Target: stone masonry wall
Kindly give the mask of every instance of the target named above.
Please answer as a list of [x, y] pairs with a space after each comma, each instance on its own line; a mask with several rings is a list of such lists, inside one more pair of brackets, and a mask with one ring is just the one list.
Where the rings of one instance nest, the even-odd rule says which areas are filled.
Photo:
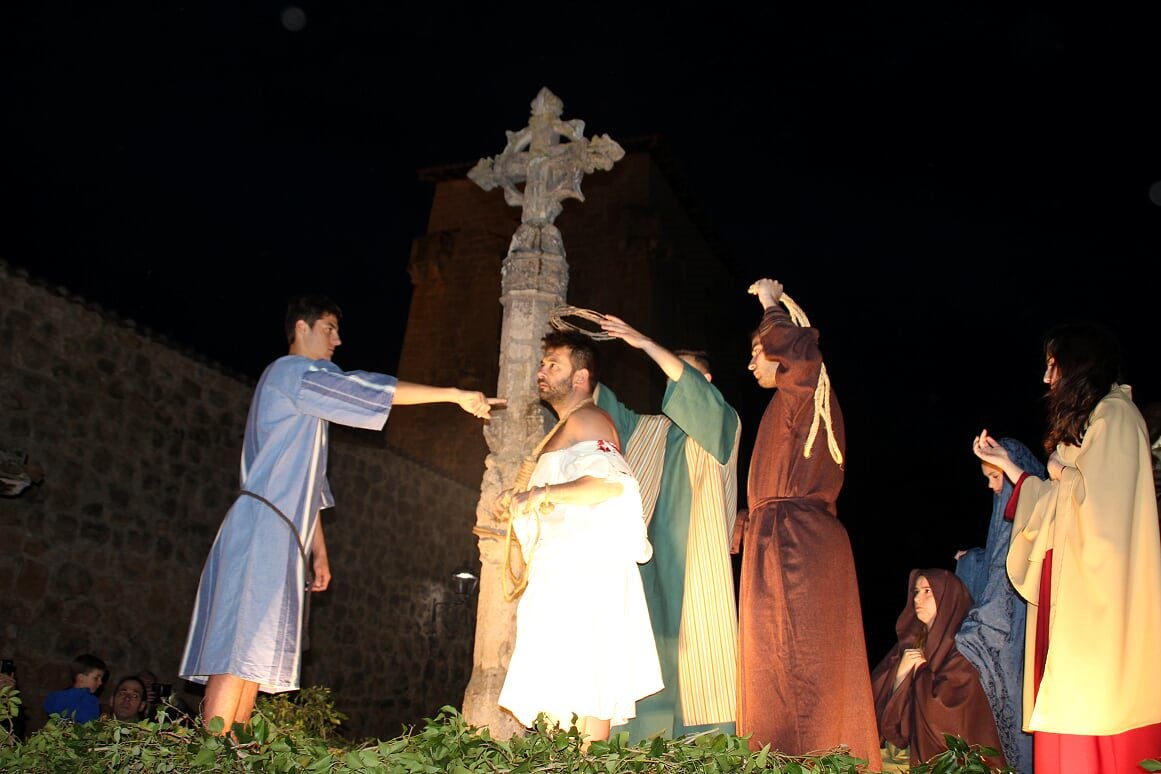
[[[44, 694], [67, 685], [70, 658], [85, 651], [98, 655], [110, 665], [110, 683], [131, 672], [151, 668], [196, 708], [201, 689], [175, 678], [203, 560], [238, 486], [238, 462], [253, 381], [230, 373], [60, 289], [46, 288], [0, 261], [0, 449], [21, 449], [45, 478], [16, 497], [0, 497], [0, 657], [14, 659], [30, 732], [42, 725]], [[391, 737], [447, 704], [459, 705], [470, 673], [475, 603], [451, 590], [451, 574], [461, 567], [479, 571], [472, 529], [478, 489], [463, 486], [386, 447], [382, 433], [332, 428], [330, 478], [339, 505], [323, 515], [334, 578], [330, 591], [313, 597], [309, 632], [314, 646], [305, 659], [302, 683], [330, 685], [338, 708], [352, 717], [345, 727], [349, 736]], [[104, 703], [111, 697], [111, 684], [100, 695]], [[451, 416], [436, 412], [435, 424]]]

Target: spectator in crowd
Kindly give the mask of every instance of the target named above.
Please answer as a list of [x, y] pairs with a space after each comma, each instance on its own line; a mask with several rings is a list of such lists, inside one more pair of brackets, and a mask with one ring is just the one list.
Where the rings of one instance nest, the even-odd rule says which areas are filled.
[[55, 715], [72, 720], [77, 723], [84, 723], [97, 719], [100, 715], [100, 704], [96, 695], [104, 683], [107, 672], [105, 662], [92, 654], [81, 654], [72, 661], [70, 668], [72, 679], [72, 687], [48, 693], [43, 706], [46, 713], [51, 716]]
[[159, 682], [156, 673], [148, 669], [139, 671], [135, 674], [141, 681], [145, 687], [146, 691], [146, 706], [145, 715], [151, 718], [156, 715], [156, 711], [161, 703], [158, 693]]
[[115, 720], [123, 722], [137, 722], [147, 717], [147, 689], [143, 680], [135, 675], [130, 675], [121, 678], [116, 685], [113, 694], [110, 707], [110, 714]]

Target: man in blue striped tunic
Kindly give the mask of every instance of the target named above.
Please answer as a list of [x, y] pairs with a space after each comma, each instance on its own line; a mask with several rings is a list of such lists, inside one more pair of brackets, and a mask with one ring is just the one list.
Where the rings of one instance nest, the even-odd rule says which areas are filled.
[[326, 590], [331, 576], [319, 511], [335, 504], [326, 476], [328, 423], [381, 430], [393, 404], [452, 402], [475, 416], [488, 419], [491, 407], [504, 402], [477, 392], [407, 383], [387, 374], [340, 370], [331, 360], [339, 340], [340, 309], [326, 297], [306, 296], [291, 300], [285, 321], [290, 352], [269, 365], [261, 376], [249, 410], [241, 462], [241, 492], [222, 523], [203, 569], [179, 675], [207, 686], [201, 714], [207, 728], [214, 717], [222, 717], [227, 733], [235, 723], [248, 724], [259, 690], [273, 693], [299, 688], [304, 603], [308, 576], [310, 592]]

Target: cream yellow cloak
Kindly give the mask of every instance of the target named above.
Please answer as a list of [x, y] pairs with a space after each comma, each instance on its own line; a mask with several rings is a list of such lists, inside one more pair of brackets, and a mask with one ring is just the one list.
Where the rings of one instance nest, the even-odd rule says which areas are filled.
[[[1117, 385], [1095, 407], [1080, 447], [1064, 444], [1056, 450], [1066, 466], [1058, 482], [1026, 477], [1020, 491], [1006, 568], [1015, 587], [1029, 603], [1026, 633], [1024, 696], [1025, 730], [1079, 735], [1113, 735], [1161, 721], [1161, 545], [1147, 431], [1127, 385]], [[1034, 696], [1035, 633], [1039, 616], [1049, 615], [1049, 650], [1038, 695]], [[1038, 604], [1043, 560], [1051, 548], [1051, 610], [1041, 610]]]

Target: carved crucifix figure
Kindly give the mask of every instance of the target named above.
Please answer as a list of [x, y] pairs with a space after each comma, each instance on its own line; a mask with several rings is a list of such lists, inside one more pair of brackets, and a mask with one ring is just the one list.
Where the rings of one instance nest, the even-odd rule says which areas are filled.
[[[545, 87], [532, 103], [532, 115], [528, 126], [516, 132], [507, 132], [508, 142], [503, 152], [496, 157], [481, 159], [467, 176], [487, 191], [501, 186], [508, 204], [522, 207], [522, 222], [513, 238], [509, 252], [542, 252], [565, 256], [559, 230], [552, 224], [562, 210], [562, 200], [570, 198], [585, 200], [580, 187], [584, 175], [599, 170], [607, 171], [625, 155], [621, 146], [606, 135], [587, 140], [584, 136], [584, 122], [580, 120], [562, 121], [563, 102]], [[516, 188], [523, 181], [523, 190]]]
[[563, 102], [544, 87], [532, 103], [532, 115], [527, 128], [507, 133], [508, 143], [500, 155], [480, 160], [467, 176], [485, 190], [502, 187], [507, 204], [522, 207], [521, 224], [514, 235], [502, 267], [502, 304], [504, 308], [501, 334], [498, 393], [508, 398], [508, 410], [494, 414], [484, 436], [489, 446], [474, 532], [478, 537], [482, 563], [472, 677], [465, 693], [463, 712], [468, 723], [488, 728], [494, 738], [506, 739], [520, 731], [521, 725], [497, 704], [514, 643], [516, 602], [507, 600], [504, 589], [505, 529], [492, 515], [492, 505], [503, 490], [512, 486], [523, 458], [544, 436], [548, 414], [541, 406], [534, 379], [540, 357], [540, 339], [547, 330], [550, 310], [564, 303], [569, 278], [562, 237], [552, 221], [561, 213], [564, 199], [585, 200], [580, 188], [585, 173], [609, 169], [625, 155], [620, 145], [606, 136], [586, 140], [582, 120], [562, 121]]

